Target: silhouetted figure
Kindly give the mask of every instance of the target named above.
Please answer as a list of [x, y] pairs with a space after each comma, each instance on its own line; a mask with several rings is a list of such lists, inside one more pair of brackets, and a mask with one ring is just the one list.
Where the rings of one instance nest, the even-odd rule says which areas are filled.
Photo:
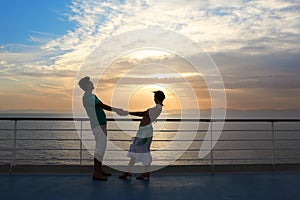
[[107, 124], [106, 115], [104, 110], [110, 111], [114, 111], [120, 115], [126, 115], [129, 113], [118, 108], [113, 108], [101, 102], [92, 92], [94, 90], [94, 86], [90, 78], [86, 76], [79, 81], [79, 85], [81, 89], [85, 91], [85, 92], [82, 98], [83, 105], [86, 111], [90, 121], [90, 123], [95, 140], [96, 146], [95, 144], [94, 161], [94, 171], [92, 177], [97, 180], [107, 180], [107, 176], [111, 176], [111, 173], [106, 172], [102, 170], [102, 162], [106, 148], [107, 140], [107, 130], [106, 126]]
[[140, 123], [138, 131], [131, 145], [127, 156], [131, 158], [130, 159], [128, 167], [128, 171], [119, 176], [120, 179], [125, 179], [132, 176], [131, 173], [131, 169], [134, 164], [138, 162], [142, 162], [145, 168], [144, 173], [140, 174], [137, 178], [139, 180], [149, 179], [150, 172], [149, 171], [152, 160], [152, 157], [150, 151], [150, 147], [152, 142], [153, 132], [152, 122], [156, 120], [157, 117], [161, 114], [163, 103], [165, 96], [162, 91], [154, 91], [154, 101], [157, 105], [153, 107], [141, 112], [129, 112], [130, 115], [138, 116], [143, 117]]

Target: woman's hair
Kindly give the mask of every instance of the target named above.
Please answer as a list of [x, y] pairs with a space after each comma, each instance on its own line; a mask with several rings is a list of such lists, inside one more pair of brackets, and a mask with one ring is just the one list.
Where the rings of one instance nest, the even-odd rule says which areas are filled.
[[157, 91], [152, 92], [154, 93], [154, 97], [160, 101], [161, 102], [163, 102], [165, 98], [165, 96], [163, 92], [159, 90]]

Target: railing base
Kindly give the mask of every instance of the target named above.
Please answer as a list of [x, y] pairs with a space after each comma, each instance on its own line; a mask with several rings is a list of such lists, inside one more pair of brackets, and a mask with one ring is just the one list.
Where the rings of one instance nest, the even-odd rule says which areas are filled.
[[[214, 171], [212, 171], [210, 165], [182, 165], [170, 166], [166, 167], [154, 172], [155, 173], [209, 173], [232, 172], [261, 172], [284, 171], [300, 171], [300, 164], [279, 164], [275, 165], [269, 164], [243, 164], [241, 165], [214, 165]], [[87, 165], [18, 165], [11, 171], [10, 165], [0, 165], [0, 174], [25, 174], [29, 173], [36, 174], [83, 174], [92, 173], [93, 169], [93, 166]], [[120, 172], [107, 166], [104, 166], [104, 169], [110, 171], [114, 173], [118, 173]]]

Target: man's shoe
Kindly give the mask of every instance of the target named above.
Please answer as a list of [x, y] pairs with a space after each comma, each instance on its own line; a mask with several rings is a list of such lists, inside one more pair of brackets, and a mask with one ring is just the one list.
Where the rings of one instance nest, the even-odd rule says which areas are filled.
[[106, 181], [108, 180], [107, 177], [103, 176], [105, 175], [99, 174], [93, 174], [92, 176], [93, 180], [97, 180]]
[[106, 172], [102, 170], [101, 170], [103, 175], [106, 176], [112, 176], [112, 174], [108, 172]]

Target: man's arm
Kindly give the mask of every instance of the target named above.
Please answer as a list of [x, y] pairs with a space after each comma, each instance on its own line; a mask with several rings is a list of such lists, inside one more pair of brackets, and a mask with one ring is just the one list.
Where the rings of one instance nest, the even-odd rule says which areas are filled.
[[121, 116], [125, 116], [128, 115], [128, 112], [123, 110], [119, 108], [115, 108], [107, 105], [103, 103], [101, 101], [99, 102], [95, 105], [105, 110], [110, 111], [116, 112], [117, 114]]
[[101, 102], [98, 102], [96, 105], [96, 106], [108, 111], [112, 111], [115, 109], [113, 108], [112, 107], [105, 104]]
[[105, 110], [110, 111], [119, 112], [117, 111], [123, 110], [119, 108], [115, 108], [105, 104], [100, 101], [101, 102], [99, 102], [95, 105]]

